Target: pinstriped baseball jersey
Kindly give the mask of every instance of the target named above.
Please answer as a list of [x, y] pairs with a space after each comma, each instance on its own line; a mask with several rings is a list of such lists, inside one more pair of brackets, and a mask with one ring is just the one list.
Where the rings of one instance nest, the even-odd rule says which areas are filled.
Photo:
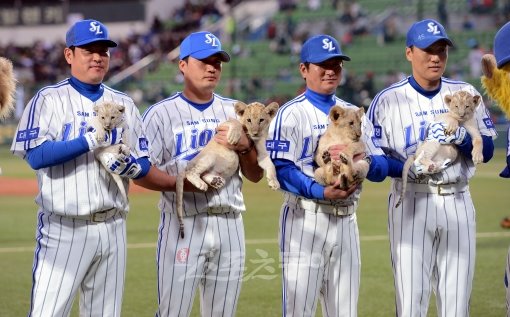
[[[418, 180], [413, 173], [409, 173], [409, 182], [440, 184], [458, 183], [453, 193], [439, 194], [437, 188], [424, 185], [412, 187], [405, 193], [403, 203], [398, 208], [394, 207], [398, 199], [402, 183], [400, 178], [393, 179], [388, 204], [389, 219], [388, 228], [396, 298], [396, 316], [426, 316], [428, 310], [430, 294], [434, 291], [437, 299], [438, 316], [469, 316], [469, 304], [475, 265], [475, 243], [476, 227], [475, 210], [467, 183], [475, 172], [475, 167], [471, 159], [459, 154], [459, 159], [440, 173], [425, 176]], [[472, 86], [466, 83], [442, 78], [439, 92], [432, 96], [425, 96], [415, 88], [411, 76], [391, 86], [379, 93], [374, 99], [368, 111], [368, 119], [374, 126], [373, 134], [364, 134], [365, 138], [370, 136], [386, 155], [403, 162], [416, 151], [419, 142], [425, 138], [427, 125], [438, 115], [448, 111], [444, 101], [444, 96], [459, 90], [465, 90], [473, 94], [480, 95]], [[495, 136], [496, 132], [483, 101], [476, 110], [475, 117], [482, 135]]]
[[[466, 83], [443, 78], [440, 92], [431, 99], [421, 94], [413, 88], [409, 82], [409, 77], [384, 90], [375, 97], [367, 114], [374, 127], [373, 141], [390, 156], [401, 161], [405, 161], [409, 155], [414, 154], [420, 141], [424, 139], [427, 125], [437, 116], [448, 111], [443, 97], [447, 94], [452, 94], [456, 91], [463, 90], [479, 95], [477, 91], [470, 85]], [[441, 173], [430, 175], [431, 183], [453, 183], [459, 181], [467, 182], [474, 175], [475, 167], [472, 160], [462, 157]], [[489, 114], [482, 101], [478, 107], [475, 114], [481, 134], [492, 136], [497, 135]], [[415, 178], [414, 173], [408, 173], [411, 179]]]
[[[158, 308], [156, 316], [160, 317], [173, 316], [189, 316], [197, 286], [200, 288], [201, 316], [234, 316], [240, 292], [245, 258], [245, 241], [242, 214], [245, 208], [241, 187], [243, 182], [239, 171], [227, 179], [225, 186], [218, 190], [210, 188], [207, 192], [184, 192], [183, 198], [184, 210], [184, 226], [190, 229], [183, 239], [178, 238], [179, 225], [175, 211], [175, 192], [162, 192], [158, 206], [161, 211], [157, 251], [158, 289]], [[175, 175], [184, 171], [189, 161], [195, 157], [213, 137], [217, 126], [230, 118], [236, 118], [234, 107], [235, 101], [214, 94], [212, 102], [208, 106], [192, 104], [180, 92], [150, 107], [143, 115], [152, 160], [155, 166], [171, 175]]]
[[[172, 175], [176, 175], [184, 170], [188, 162], [200, 152], [214, 135], [216, 126], [230, 118], [236, 118], [234, 107], [235, 100], [224, 98], [215, 94], [211, 105], [203, 110], [199, 110], [184, 99], [181, 93], [178, 93], [150, 107], [143, 115], [146, 131], [150, 145], [151, 159], [157, 167]], [[218, 190], [210, 190], [204, 193], [185, 192], [183, 198], [184, 216], [190, 216], [205, 212], [211, 207], [224, 207], [236, 212], [244, 211], [245, 207], [241, 191], [242, 181], [241, 176], [238, 171], [230, 178], [226, 180], [225, 186]], [[174, 212], [175, 206], [175, 192], [163, 192], [160, 199], [159, 208], [165, 212]]]
[[[360, 193], [360, 189], [344, 200], [307, 200], [307, 206], [299, 205], [303, 198], [292, 193], [284, 191], [284, 201], [280, 211], [279, 238], [282, 269], [282, 316], [315, 316], [319, 296], [321, 300], [323, 315], [328, 316], [357, 316], [357, 308], [360, 280], [360, 269], [361, 265], [356, 210]], [[328, 114], [314, 106], [303, 93], [281, 107], [271, 123], [267, 145], [272, 159], [283, 159], [293, 162], [307, 177], [314, 178], [314, 157], [319, 138], [325, 131], [329, 121]], [[331, 205], [342, 206], [350, 215], [338, 216], [313, 210], [314, 207]], [[334, 96], [336, 104], [346, 107], [356, 107]]]
[[[325, 113], [314, 106], [307, 100], [304, 93], [280, 107], [278, 114], [275, 119], [271, 122], [267, 146], [270, 151], [271, 159], [283, 159], [291, 161], [306, 175], [312, 178], [314, 177], [314, 156], [318, 143], [319, 138], [326, 130], [328, 123], [328, 113]], [[345, 200], [334, 202], [345, 206], [353, 206], [355, 210], [359, 198], [360, 190], [358, 191]], [[336, 104], [346, 107], [356, 107], [336, 97]], [[295, 204], [295, 195], [285, 194], [285, 201]], [[318, 201], [327, 204], [331, 201]]]
[[[39, 91], [29, 102], [18, 125], [11, 149], [14, 154], [24, 158], [28, 150], [36, 147], [47, 140], [64, 141], [73, 139], [85, 133], [88, 127], [88, 123], [94, 115], [93, 108], [94, 104], [106, 101], [112, 101], [125, 106], [125, 117], [130, 131], [125, 133], [124, 138], [129, 137], [132, 152], [135, 157], [148, 156], [147, 148], [143, 132], [141, 117], [131, 98], [104, 85], [104, 92], [101, 98], [94, 102], [79, 93], [66, 79], [55, 85], [46, 87]], [[94, 157], [93, 152], [88, 152], [62, 164], [37, 170], [37, 176], [40, 189], [35, 202], [44, 210], [53, 212], [61, 215], [74, 216], [89, 215], [98, 211], [114, 208], [128, 212], [128, 202], [124, 200], [111, 176]], [[129, 181], [125, 178], [124, 183], [127, 192]]]

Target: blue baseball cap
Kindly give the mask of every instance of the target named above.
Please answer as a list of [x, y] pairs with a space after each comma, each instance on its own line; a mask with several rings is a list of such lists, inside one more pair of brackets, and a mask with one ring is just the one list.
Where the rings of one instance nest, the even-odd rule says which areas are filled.
[[202, 31], [204, 32], [198, 32], [192, 33], [185, 38], [182, 42], [180, 46], [180, 54], [179, 56], [181, 60], [189, 56], [194, 58], [200, 60], [207, 58], [212, 55], [219, 54], [223, 62], [230, 62], [230, 57], [228, 53], [222, 50], [220, 41], [213, 33]]
[[339, 58], [343, 60], [350, 61], [350, 57], [347, 56], [342, 53], [340, 45], [336, 39], [328, 35], [317, 35], [308, 39], [303, 45], [301, 51], [301, 62], [303, 63], [307, 62], [312, 63], [320, 63], [326, 60], [333, 58]]
[[77, 46], [83, 46], [92, 43], [97, 42], [101, 42], [105, 43], [109, 47], [116, 47], [117, 43], [109, 39], [109, 34], [108, 30], [105, 25], [98, 21], [89, 19], [90, 20], [81, 20], [77, 22], [67, 31], [66, 36], [66, 47]]
[[417, 22], [412, 25], [407, 33], [406, 44], [407, 47], [415, 46], [421, 49], [425, 49], [438, 41], [443, 40], [450, 46], [454, 46], [452, 41], [448, 37], [446, 32], [443, 26], [438, 22], [432, 19], [426, 19], [421, 21]]
[[493, 49], [497, 64], [497, 68], [501, 68], [510, 61], [510, 22], [508, 22], [501, 27], [495, 35], [493, 45]]

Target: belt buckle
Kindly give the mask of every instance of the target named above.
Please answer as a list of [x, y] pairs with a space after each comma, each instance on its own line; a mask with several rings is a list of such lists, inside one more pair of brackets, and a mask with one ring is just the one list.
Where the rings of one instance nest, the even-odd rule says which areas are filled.
[[100, 211], [102, 212], [97, 212], [93, 214], [92, 213], [91, 221], [94, 222], [104, 222], [106, 220], [107, 212], [108, 211]]
[[[451, 186], [454, 186], [451, 184], [438, 184], [437, 186], [438, 190], [437, 191], [438, 195], [444, 196], [445, 195], [449, 195], [453, 193], [454, 193]], [[448, 187], [448, 188], [446, 187], [447, 185]]]
[[225, 213], [223, 212], [223, 208], [221, 207], [210, 207], [207, 209], [207, 213], [210, 215], [217, 215]]

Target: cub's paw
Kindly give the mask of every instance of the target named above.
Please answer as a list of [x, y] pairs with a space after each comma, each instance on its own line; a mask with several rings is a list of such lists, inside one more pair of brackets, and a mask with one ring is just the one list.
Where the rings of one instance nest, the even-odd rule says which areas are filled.
[[328, 164], [331, 160], [331, 156], [329, 152], [330, 151], [324, 151], [322, 155], [322, 157], [324, 164]]
[[267, 181], [269, 186], [272, 190], [276, 190], [280, 188], [280, 185], [277, 179], [275, 178], [267, 178]]
[[483, 162], [483, 154], [481, 152], [477, 151], [473, 151], [472, 154], [472, 159], [474, 163], [475, 164], [479, 164]]
[[449, 123], [446, 127], [444, 131], [446, 135], [450, 135], [455, 134], [459, 126], [457, 122], [453, 123]]
[[351, 156], [350, 158], [347, 154], [343, 153], [340, 153], [339, 156], [340, 163], [341, 162], [346, 165], [350, 166], [352, 165], [352, 161]]
[[222, 177], [218, 176], [214, 176], [209, 183], [210, 186], [216, 189], [218, 189], [224, 186], [225, 185], [225, 181]]

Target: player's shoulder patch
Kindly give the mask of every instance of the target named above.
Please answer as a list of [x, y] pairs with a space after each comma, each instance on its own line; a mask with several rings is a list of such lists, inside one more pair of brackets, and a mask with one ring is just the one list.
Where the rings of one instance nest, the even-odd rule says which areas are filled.
[[16, 135], [16, 142], [23, 142], [32, 140], [38, 138], [40, 130], [38, 126], [37, 128], [33, 128], [24, 130], [19, 130]]
[[374, 125], [374, 131], [373, 138], [377, 139], [381, 139], [382, 137], [382, 127], [379, 125]]
[[268, 140], [270, 139], [266, 140], [266, 150], [270, 151], [285, 152], [289, 152], [290, 145], [290, 141], [272, 140]]
[[140, 150], [144, 152], [148, 152], [148, 140], [144, 137], [140, 137], [138, 141]]
[[483, 119], [484, 124], [486, 127], [487, 128], [491, 129], [495, 128], [495, 126], [492, 120], [490, 119], [492, 118], [487, 117]]

